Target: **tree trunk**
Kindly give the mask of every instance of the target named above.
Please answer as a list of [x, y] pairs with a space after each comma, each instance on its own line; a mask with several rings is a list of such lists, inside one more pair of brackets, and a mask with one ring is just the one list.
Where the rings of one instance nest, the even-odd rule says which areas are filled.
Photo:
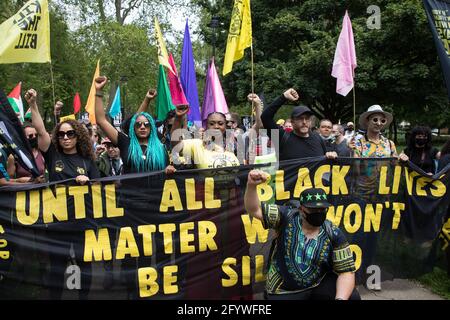
[[121, 25], [123, 25], [123, 17], [121, 15], [122, 4], [122, 0], [115, 0], [115, 7], [116, 21]]

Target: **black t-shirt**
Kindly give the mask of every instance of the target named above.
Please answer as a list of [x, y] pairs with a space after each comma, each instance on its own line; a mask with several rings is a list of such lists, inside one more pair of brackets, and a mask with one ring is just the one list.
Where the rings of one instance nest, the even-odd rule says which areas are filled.
[[293, 159], [313, 157], [324, 156], [327, 151], [326, 147], [322, 138], [316, 133], [310, 133], [308, 137], [301, 137], [292, 132], [290, 133], [286, 133], [280, 134], [280, 161]]
[[[123, 173], [126, 174], [131, 173], [135, 173], [138, 171], [133, 168], [132, 163], [129, 162], [128, 158], [128, 154], [129, 150], [130, 140], [129, 136], [128, 136], [121, 132], [118, 132], [118, 146], [123, 163]], [[147, 149], [147, 145], [140, 145], [142, 150], [143, 157], [145, 160], [145, 157]]]
[[419, 149], [411, 150], [407, 148], [404, 152], [410, 159], [410, 161], [417, 165], [419, 167], [425, 172], [434, 174], [436, 170], [435, 162], [438, 151], [436, 148], [426, 149]]
[[[133, 173], [137, 173], [138, 171], [133, 167], [132, 163], [128, 160], [128, 156], [130, 141], [130, 137], [121, 132], [118, 132], [118, 146], [123, 163], [123, 174]], [[144, 161], [146, 159], [147, 145], [140, 145], [142, 151]], [[166, 166], [168, 161], [168, 156], [166, 151]]]
[[92, 179], [100, 178], [99, 172], [93, 160], [83, 157], [78, 154], [67, 154], [58, 152], [53, 143], [51, 143], [49, 149], [45, 152], [43, 154], [46, 166], [49, 173], [49, 182], [64, 180], [74, 178], [80, 175], [84, 175]]

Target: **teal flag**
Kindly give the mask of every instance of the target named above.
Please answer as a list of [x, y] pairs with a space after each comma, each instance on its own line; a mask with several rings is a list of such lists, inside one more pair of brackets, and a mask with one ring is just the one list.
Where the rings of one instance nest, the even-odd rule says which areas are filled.
[[116, 92], [113, 102], [109, 111], [109, 115], [111, 118], [115, 118], [121, 111], [121, 101], [120, 90], [120, 86], [118, 86]]
[[164, 69], [163, 65], [159, 65], [159, 74], [157, 92], [158, 92], [156, 106], [156, 115], [158, 120], [163, 121], [167, 117], [167, 113], [171, 110], [175, 110], [175, 106], [173, 105], [171, 96]]

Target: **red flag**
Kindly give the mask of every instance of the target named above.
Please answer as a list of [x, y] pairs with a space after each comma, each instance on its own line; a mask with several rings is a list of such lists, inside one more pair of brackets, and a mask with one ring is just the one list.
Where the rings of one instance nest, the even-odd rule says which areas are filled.
[[78, 92], [77, 92], [74, 98], [73, 104], [74, 114], [78, 113], [80, 111], [81, 107], [81, 102], [80, 97]]

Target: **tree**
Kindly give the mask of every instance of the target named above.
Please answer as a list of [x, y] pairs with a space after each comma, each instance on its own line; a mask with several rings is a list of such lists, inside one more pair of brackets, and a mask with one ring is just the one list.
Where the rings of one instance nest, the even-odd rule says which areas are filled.
[[[352, 92], [346, 97], [338, 96], [335, 91], [336, 81], [331, 75], [332, 62], [345, 11], [348, 10], [353, 24], [358, 64], [356, 71], [356, 103], [357, 113], [363, 112], [372, 104], [379, 104], [393, 111], [398, 121], [403, 119], [432, 124], [438, 124], [444, 122], [443, 111], [448, 109], [448, 101], [446, 97], [442, 74], [421, 0], [402, 1], [386, 0], [378, 1], [381, 11], [381, 29], [368, 29], [367, 22], [369, 15], [366, 10], [373, 2], [367, 0], [347, 1], [313, 0], [299, 1], [293, 0], [277, 1], [261, 0], [252, 2], [253, 41], [255, 66], [255, 87], [257, 93], [264, 92], [266, 101], [270, 101], [285, 89], [292, 86], [299, 89], [302, 100], [313, 108], [318, 117], [330, 119], [335, 122], [352, 120], [353, 109]], [[246, 50], [244, 59], [235, 63], [231, 74], [221, 80], [229, 103], [240, 109], [250, 89], [250, 50]], [[219, 33], [217, 56], [217, 66], [221, 69], [233, 0], [217, 2], [216, 14], [224, 25], [224, 32]], [[206, 42], [211, 44], [211, 31], [208, 25], [211, 15], [210, 1], [196, 0], [197, 4], [202, 8], [201, 32]], [[288, 116], [290, 108], [285, 108], [279, 116]], [[447, 110], [445, 116], [449, 119]]]

